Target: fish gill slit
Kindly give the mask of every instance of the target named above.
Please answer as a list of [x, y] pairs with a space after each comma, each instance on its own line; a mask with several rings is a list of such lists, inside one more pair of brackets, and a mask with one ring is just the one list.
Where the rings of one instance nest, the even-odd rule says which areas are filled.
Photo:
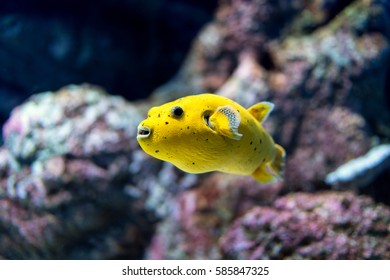
[[211, 124], [210, 123], [210, 117], [212, 113], [212, 111], [210, 110], [206, 110], [203, 114], [203, 118], [205, 122], [208, 127], [212, 128]]

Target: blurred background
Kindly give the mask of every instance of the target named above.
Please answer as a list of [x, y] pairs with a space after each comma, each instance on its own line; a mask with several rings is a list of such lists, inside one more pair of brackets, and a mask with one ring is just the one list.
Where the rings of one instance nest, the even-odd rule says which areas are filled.
[[[87, 0], [83, 1], [3, 0], [0, 4], [0, 117], [2, 125], [3, 144], [0, 148], [0, 259], [370, 259], [390, 259], [390, 0], [204, 0]], [[287, 152], [284, 180], [262, 186], [251, 177], [214, 172], [196, 175], [183, 172], [170, 164], [150, 157], [141, 150], [136, 140], [137, 126], [145, 118], [150, 107], [184, 96], [202, 92], [212, 92], [232, 99], [247, 108], [255, 103], [266, 100], [274, 103], [276, 107], [264, 123], [264, 127]]]

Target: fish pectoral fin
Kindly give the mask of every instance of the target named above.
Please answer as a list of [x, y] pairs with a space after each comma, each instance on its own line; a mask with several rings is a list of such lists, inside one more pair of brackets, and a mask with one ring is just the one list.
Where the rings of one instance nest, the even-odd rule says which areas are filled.
[[263, 123], [267, 118], [273, 109], [274, 108], [274, 104], [270, 102], [261, 102], [254, 105], [247, 109], [247, 111], [261, 123]]
[[239, 126], [241, 121], [241, 116], [237, 109], [229, 105], [225, 105], [227, 106], [222, 106], [218, 107], [216, 111], [211, 115], [209, 121], [210, 127], [220, 134], [229, 138], [236, 140], [240, 140], [242, 136], [238, 131]]

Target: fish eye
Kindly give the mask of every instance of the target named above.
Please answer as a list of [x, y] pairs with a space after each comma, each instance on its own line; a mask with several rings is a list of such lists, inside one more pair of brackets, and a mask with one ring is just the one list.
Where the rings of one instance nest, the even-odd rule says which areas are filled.
[[184, 112], [182, 108], [179, 106], [177, 106], [172, 109], [172, 113], [174, 117], [180, 117], [182, 116]]

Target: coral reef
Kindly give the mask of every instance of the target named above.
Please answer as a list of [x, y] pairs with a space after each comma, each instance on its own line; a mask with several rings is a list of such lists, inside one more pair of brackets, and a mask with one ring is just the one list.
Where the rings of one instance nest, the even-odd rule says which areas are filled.
[[119, 97], [110, 96], [97, 87], [86, 86], [69, 86], [60, 90], [56, 93], [49, 92], [36, 95], [21, 106], [15, 109], [3, 130], [5, 145], [0, 152], [0, 254], [5, 258], [116, 258], [123, 256], [133, 258], [142, 256], [142, 244], [148, 242], [148, 236], [151, 232], [153, 219], [148, 219], [142, 202], [147, 190], [138, 189], [137, 196], [129, 192], [134, 175], [129, 167], [131, 163], [142, 165], [143, 158], [132, 158], [136, 145], [136, 124], [142, 119], [136, 108]]
[[10, 118], [3, 127], [4, 144], [16, 159], [23, 162], [32, 162], [59, 155], [67, 155], [71, 157], [92, 157], [103, 153], [108, 154], [123, 153], [133, 151], [137, 145], [134, 136], [135, 127], [141, 119], [133, 105], [126, 104], [121, 97], [110, 97], [109, 102], [105, 102], [106, 94], [97, 88], [88, 87], [68, 86], [55, 94], [48, 92], [33, 96], [28, 102], [14, 110]]
[[234, 175], [228, 175], [220, 173], [215, 173], [203, 178], [191, 189], [185, 191], [181, 191], [175, 198], [171, 200], [172, 210], [172, 214], [166, 217], [158, 226], [150, 246], [147, 251], [147, 258], [154, 259], [217, 259], [222, 258], [218, 246], [218, 240], [234, 219], [256, 205], [270, 203], [276, 196], [280, 189], [280, 185], [265, 186], [261, 187], [253, 178]]
[[261, 188], [249, 179], [245, 181], [240, 177], [216, 174], [206, 179], [194, 189], [181, 193], [174, 202], [174, 213], [159, 224], [146, 255], [148, 259], [388, 259], [390, 246], [390, 208], [383, 205], [377, 205], [370, 197], [356, 195], [351, 192], [343, 192], [295, 193], [283, 196], [270, 203], [278, 192], [277, 186]]
[[236, 220], [222, 237], [220, 243], [223, 257], [237, 259], [390, 259], [390, 209], [380, 205], [375, 205], [372, 200], [366, 197], [360, 197], [348, 192], [320, 192], [316, 194], [299, 193], [291, 194], [276, 200], [271, 206], [263, 207], [255, 207]]

